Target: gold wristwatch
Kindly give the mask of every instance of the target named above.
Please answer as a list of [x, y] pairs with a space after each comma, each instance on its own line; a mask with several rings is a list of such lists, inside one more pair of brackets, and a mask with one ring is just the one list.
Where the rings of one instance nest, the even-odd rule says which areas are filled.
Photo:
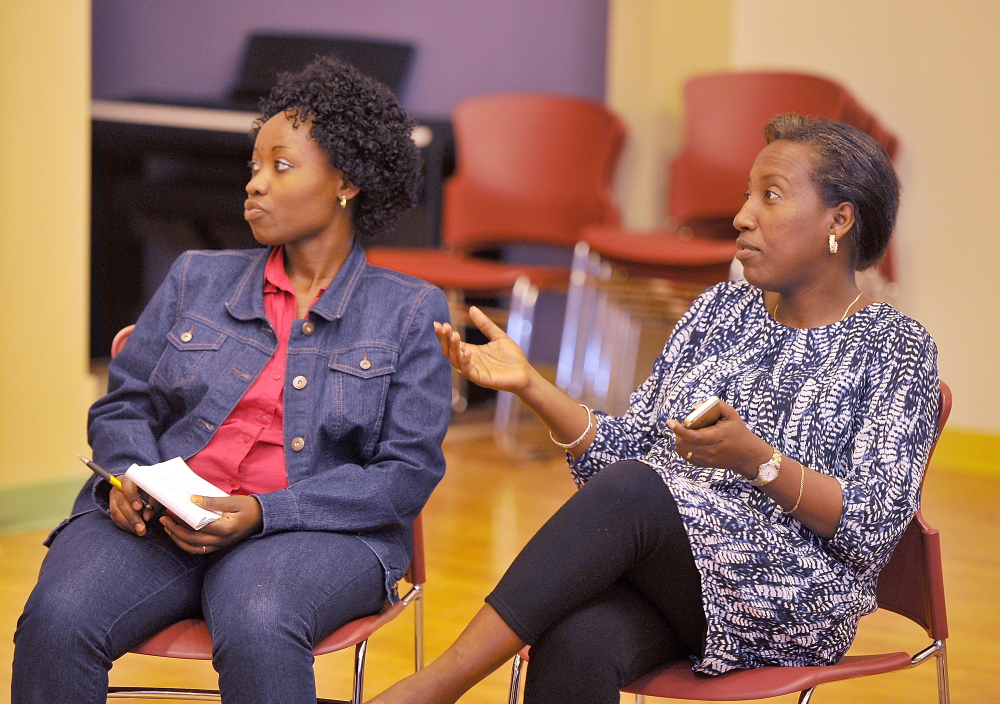
[[762, 487], [770, 483], [777, 477], [780, 464], [782, 459], [782, 455], [778, 450], [774, 450], [770, 460], [758, 466], [758, 474], [755, 478], [748, 480], [751, 485], [757, 487]]

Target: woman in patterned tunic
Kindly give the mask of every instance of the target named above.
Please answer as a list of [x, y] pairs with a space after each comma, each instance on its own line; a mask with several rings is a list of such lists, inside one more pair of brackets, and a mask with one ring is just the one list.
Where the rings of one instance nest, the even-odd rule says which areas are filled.
[[[784, 114], [765, 126], [767, 144], [751, 169], [746, 203], [734, 221], [746, 281], [719, 284], [703, 294], [677, 324], [647, 381], [633, 394], [628, 412], [618, 419], [582, 407], [539, 376], [508, 337], [475, 308], [471, 318], [490, 340], [483, 346], [464, 344], [448, 324], [435, 324], [444, 352], [469, 379], [488, 387], [513, 391], [549, 426], [554, 441], [566, 448], [578, 491], [525, 547], [467, 629], [441, 658], [377, 698], [378, 702], [450, 702], [528, 643], [533, 646], [525, 694], [526, 702], [618, 702], [620, 687], [662, 663], [689, 655], [697, 672], [711, 674], [766, 665], [818, 665], [836, 662], [849, 648], [861, 616], [876, 609], [876, 578], [918, 505], [921, 474], [936, 433], [939, 385], [934, 341], [918, 323], [858, 291], [854, 272], [876, 264], [888, 245], [898, 205], [898, 183], [888, 158], [874, 140], [844, 124]], [[722, 398], [720, 420], [708, 428], [691, 431], [678, 422], [696, 403], [713, 394]]]

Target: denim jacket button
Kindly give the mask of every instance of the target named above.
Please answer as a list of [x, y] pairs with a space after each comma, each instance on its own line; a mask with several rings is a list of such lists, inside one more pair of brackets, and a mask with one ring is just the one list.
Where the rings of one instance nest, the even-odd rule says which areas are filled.
[[310, 321], [305, 321], [302, 325], [301, 330], [304, 335], [311, 335], [315, 330], [315, 325]]
[[183, 342], [189, 342], [193, 339], [193, 335], [191, 331], [184, 331], [180, 336], [180, 340]]
[[300, 451], [304, 448], [305, 444], [304, 438], [300, 437], [295, 437], [291, 442], [291, 448], [296, 452]]
[[308, 382], [307, 377], [300, 375], [293, 378], [292, 384], [295, 389], [301, 389], [305, 388]]

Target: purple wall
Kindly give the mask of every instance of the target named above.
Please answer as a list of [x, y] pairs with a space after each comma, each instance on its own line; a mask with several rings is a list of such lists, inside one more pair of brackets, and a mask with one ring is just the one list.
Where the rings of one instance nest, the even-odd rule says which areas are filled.
[[95, 98], [126, 98], [132, 96], [169, 96], [214, 101], [225, 97], [236, 75], [245, 36], [253, 31], [264, 31], [374, 37], [411, 42], [418, 48], [402, 101], [412, 112], [427, 117], [446, 116], [458, 100], [471, 94], [517, 90], [573, 93], [603, 101], [607, 0], [303, 0], [142, 0], [93, 0], [93, 93]]

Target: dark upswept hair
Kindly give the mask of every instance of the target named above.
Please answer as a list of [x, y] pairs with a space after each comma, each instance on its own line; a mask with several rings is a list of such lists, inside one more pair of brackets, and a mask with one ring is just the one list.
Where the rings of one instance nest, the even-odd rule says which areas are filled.
[[886, 152], [872, 137], [852, 126], [839, 122], [789, 113], [777, 116], [768, 122], [764, 129], [764, 136], [768, 144], [780, 139], [803, 143], [813, 148], [815, 157], [811, 176], [826, 207], [833, 207], [844, 202], [852, 202], [855, 212], [855, 223], [850, 233], [854, 236], [854, 269], [863, 270], [876, 264], [888, 247], [894, 229], [899, 203], [900, 188], [897, 176]]
[[268, 96], [261, 101], [261, 114], [250, 133], [253, 138], [268, 119], [281, 112], [288, 114], [297, 128], [302, 123], [310, 123], [310, 135], [327, 155], [332, 166], [342, 172], [347, 180], [360, 189], [352, 204], [352, 221], [356, 235], [363, 244], [368, 242], [391, 226], [399, 214], [415, 205], [421, 173], [421, 156], [411, 137], [415, 122], [387, 87], [363, 74], [352, 66], [332, 57], [318, 57], [301, 72], [280, 74], [277, 83]]

